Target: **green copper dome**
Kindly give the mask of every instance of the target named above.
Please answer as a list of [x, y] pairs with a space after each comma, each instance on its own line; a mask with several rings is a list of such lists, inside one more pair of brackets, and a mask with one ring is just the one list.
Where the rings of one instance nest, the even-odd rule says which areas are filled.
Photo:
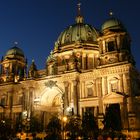
[[101, 28], [102, 32], [103, 31], [107, 29], [120, 29], [124, 30], [125, 29], [123, 25], [120, 20], [116, 19], [118, 18], [113, 18], [113, 17], [109, 19], [104, 22]]
[[74, 43], [78, 41], [85, 42], [95, 42], [97, 39], [98, 34], [94, 27], [91, 26], [91, 25], [83, 23], [83, 17], [81, 16], [77, 16], [76, 19], [76, 24], [74, 24], [68, 27], [62, 32], [58, 38], [58, 39], [56, 43], [56, 44], [64, 46], [62, 45], [66, 45]]
[[7, 51], [6, 56], [13, 55], [20, 56], [24, 57], [24, 55], [23, 51], [19, 48], [15, 46], [11, 48]]

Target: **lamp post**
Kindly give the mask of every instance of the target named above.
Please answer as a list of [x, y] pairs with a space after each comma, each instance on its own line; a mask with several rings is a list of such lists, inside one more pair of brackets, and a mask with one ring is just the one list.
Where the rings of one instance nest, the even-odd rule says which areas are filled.
[[63, 139], [65, 140], [66, 139], [65, 126], [65, 125], [67, 121], [67, 117], [65, 116], [64, 115], [62, 119], [63, 123]]
[[30, 129], [30, 118], [27, 110], [26, 110], [22, 112], [22, 124], [24, 125], [25, 129], [26, 133], [27, 131], [27, 137]]
[[0, 133], [0, 138], [1, 136], [1, 135], [5, 135], [5, 106], [1, 104], [0, 103], [0, 108], [1, 106], [3, 110], [3, 114], [2, 119], [0, 123], [0, 128], [1, 132]]

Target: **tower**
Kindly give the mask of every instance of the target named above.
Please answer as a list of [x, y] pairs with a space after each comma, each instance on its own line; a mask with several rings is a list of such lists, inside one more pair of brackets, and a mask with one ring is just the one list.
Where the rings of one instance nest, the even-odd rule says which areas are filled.
[[117, 63], [129, 63], [129, 61], [132, 65], [136, 65], [135, 64], [131, 51], [130, 47], [131, 45], [131, 40], [129, 35], [126, 29], [120, 20], [112, 16], [102, 24], [101, 31], [101, 36], [98, 38], [100, 51], [100, 66], [104, 66], [104, 67], [109, 65], [113, 65], [113, 64], [117, 65]]
[[25, 78], [26, 74], [25, 75], [26, 67], [26, 62], [24, 54], [22, 50], [18, 47], [16, 46], [19, 44], [15, 43], [14, 46], [7, 51], [5, 56], [4, 57], [1, 61], [1, 70], [0, 81], [3, 82], [17, 82], [19, 80], [23, 80]]

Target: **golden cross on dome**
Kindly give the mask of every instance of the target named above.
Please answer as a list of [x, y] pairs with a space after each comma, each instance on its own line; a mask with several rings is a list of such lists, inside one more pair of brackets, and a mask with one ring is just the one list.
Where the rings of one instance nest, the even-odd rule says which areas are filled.
[[78, 8], [78, 15], [82, 14], [81, 13], [81, 3], [80, 2], [77, 4]]
[[18, 42], [16, 41], [15, 40], [14, 45], [18, 45]]
[[112, 10], [110, 10], [109, 13], [110, 16], [113, 16], [114, 14]]

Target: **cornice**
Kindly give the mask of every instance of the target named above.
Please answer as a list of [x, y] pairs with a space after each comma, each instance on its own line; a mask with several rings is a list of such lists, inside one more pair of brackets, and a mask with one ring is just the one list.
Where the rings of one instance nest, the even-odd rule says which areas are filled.
[[126, 65], [112, 66], [114, 67], [100, 68], [102, 69], [98, 68], [100, 69], [95, 69], [91, 72], [84, 73], [80, 74], [80, 80], [84, 80], [88, 79], [88, 80], [102, 77], [114, 74], [117, 74], [128, 73], [130, 69], [131, 65], [129, 64], [124, 64]]

